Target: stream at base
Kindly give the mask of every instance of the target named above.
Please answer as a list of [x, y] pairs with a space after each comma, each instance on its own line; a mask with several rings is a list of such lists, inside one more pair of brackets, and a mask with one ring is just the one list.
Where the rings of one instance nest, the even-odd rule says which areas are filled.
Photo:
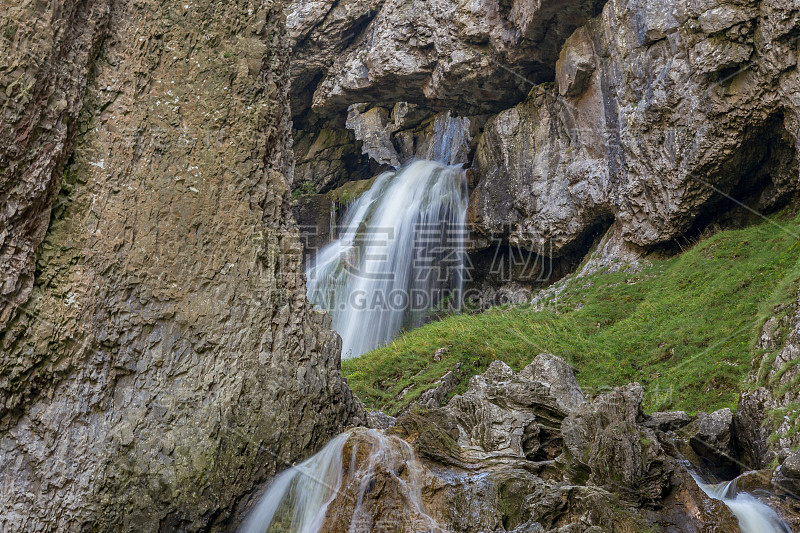
[[[277, 476], [239, 529], [238, 533], [263, 533], [267, 532], [316, 533], [325, 525], [334, 524], [334, 530], [364, 532], [378, 530], [386, 531], [387, 523], [374, 523], [373, 511], [374, 499], [370, 497], [378, 478], [382, 479], [381, 492], [394, 502], [400, 502], [405, 525], [414, 531], [442, 532], [435, 521], [426, 513], [421, 495], [423, 484], [422, 469], [410, 445], [399, 437], [388, 436], [377, 430], [357, 428], [338, 435], [313, 457]], [[344, 485], [356, 488], [355, 492], [342, 490]]]
[[693, 476], [699, 487], [710, 497], [720, 500], [727, 505], [738, 521], [742, 533], [791, 533], [790, 529], [774, 510], [749, 493], [737, 491], [733, 480], [716, 484], [707, 484], [697, 477]]

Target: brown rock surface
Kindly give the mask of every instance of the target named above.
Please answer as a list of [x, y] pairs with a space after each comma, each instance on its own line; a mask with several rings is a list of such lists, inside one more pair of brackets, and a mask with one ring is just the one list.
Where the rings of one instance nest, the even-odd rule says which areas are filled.
[[[483, 375], [474, 376], [466, 393], [452, 399], [446, 407], [402, 416], [387, 434], [359, 429], [352, 432], [343, 452], [341, 489], [329, 508], [322, 531], [456, 531], [469, 533], [485, 531], [552, 532], [737, 531], [737, 521], [723, 502], [707, 497], [676, 458], [669, 455], [670, 445], [663, 448], [655, 431], [641, 425], [641, 388], [634, 383], [585, 403], [568, 364], [556, 357], [545, 353], [517, 374], [496, 360]], [[546, 376], [551, 383], [537, 382], [537, 376]]]
[[33, 286], [34, 252], [43, 239], [49, 223], [51, 207], [59, 189], [60, 177], [74, 141], [78, 116], [82, 107], [92, 61], [105, 33], [111, 1], [105, 0], [52, 0], [38, 3], [4, 3], [0, 27], [0, 56], [4, 57], [0, 71], [0, 274], [0, 331], [12, 317], [17, 307], [27, 301]]
[[[287, 464], [314, 451], [347, 423], [363, 420], [363, 410], [339, 378], [338, 339], [306, 302], [298, 237], [289, 208], [288, 186], [291, 170], [286, 37], [281, 2], [197, 1], [185, 3], [115, 1], [109, 14], [108, 33], [94, 62], [91, 54], [106, 16], [99, 2], [59, 3], [40, 24], [38, 8], [12, 10], [19, 26], [45, 56], [42, 64], [20, 60], [18, 70], [1, 74], [8, 98], [3, 101], [2, 255], [4, 293], [23, 305], [0, 333], [0, 495], [4, 504], [0, 527], [3, 531], [198, 531], [221, 526], [242, 496]], [[52, 223], [36, 255], [36, 282], [30, 289], [31, 253], [43, 234], [53, 200]], [[88, 70], [92, 71], [79, 121], [75, 123]], [[78, 131], [73, 151], [68, 150], [72, 130]], [[58, 167], [69, 156], [62, 181]], [[57, 29], [54, 45], [46, 30]]]

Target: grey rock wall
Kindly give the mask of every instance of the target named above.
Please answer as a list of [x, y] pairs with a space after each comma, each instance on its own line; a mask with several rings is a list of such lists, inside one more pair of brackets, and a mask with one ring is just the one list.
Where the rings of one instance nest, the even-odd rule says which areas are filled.
[[540, 253], [557, 256], [576, 246], [586, 246], [585, 235], [595, 226], [607, 227], [615, 220], [620, 238], [629, 245], [648, 249], [690, 232], [698, 223], [738, 206], [729, 196], [757, 211], [767, 211], [797, 192], [799, 175], [797, 153], [798, 105], [797, 41], [800, 8], [795, 2], [688, 2], [683, 0], [655, 2], [611, 0], [600, 15], [568, 38], [556, 66], [556, 84], [536, 87], [525, 101], [489, 120], [472, 164], [480, 181], [471, 199], [472, 220], [482, 232], [506, 232], [510, 240]]
[[[279, 470], [312, 453], [346, 425], [365, 420], [363, 408], [339, 378], [339, 339], [306, 301], [299, 239], [290, 208], [291, 164], [286, 37], [282, 2], [196, 1], [190, 3], [132, 2], [27, 5], [12, 13], [19, 28], [31, 27], [45, 50], [62, 47], [35, 69], [2, 72], [3, 87], [54, 83], [53, 98], [67, 91], [55, 114], [44, 97], [25, 106], [20, 92], [5, 90], [21, 100], [3, 102], [3, 238], [28, 239], [16, 256], [3, 255], [3, 288], [18, 310], [0, 330], [0, 528], [4, 531], [196, 531], [223, 528], [240, 499]], [[72, 32], [50, 44], [48, 31], [61, 28]], [[47, 69], [68, 73], [49, 81]], [[20, 58], [17, 69], [35, 64]], [[73, 150], [66, 138], [76, 131]], [[68, 160], [62, 175], [58, 162]], [[27, 207], [13, 198], [29, 199]]]

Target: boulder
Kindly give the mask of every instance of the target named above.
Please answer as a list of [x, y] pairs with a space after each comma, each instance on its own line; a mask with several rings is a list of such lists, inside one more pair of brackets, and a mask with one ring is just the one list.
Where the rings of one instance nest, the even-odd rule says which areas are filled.
[[709, 414], [699, 412], [697, 420], [691, 429], [692, 435], [689, 440], [690, 445], [697, 455], [705, 460], [705, 465], [713, 472], [723, 479], [729, 479], [737, 474], [739, 470], [734, 438], [733, 412], [728, 408], [724, 408]]
[[564, 419], [561, 430], [564, 441], [565, 458], [570, 479], [576, 483], [590, 482], [618, 494], [623, 498], [643, 504], [653, 504], [663, 498], [670, 486], [673, 469], [654, 431], [640, 424], [644, 417], [641, 408], [644, 393], [640, 384], [630, 384], [598, 397], [591, 402], [578, 407]]
[[777, 487], [781, 492], [790, 496], [796, 499], [800, 499], [800, 453], [796, 453], [786, 458], [780, 466], [775, 471], [772, 480], [773, 485]]
[[691, 423], [692, 419], [683, 411], [678, 411], [674, 412], [657, 412], [647, 416], [643, 422], [644, 426], [666, 432], [667, 431], [674, 431], [683, 427]]
[[565, 411], [570, 411], [585, 403], [585, 398], [572, 369], [564, 360], [551, 354], [544, 353], [536, 356], [533, 362], [528, 365], [519, 373], [519, 377], [547, 385], [551, 394]]

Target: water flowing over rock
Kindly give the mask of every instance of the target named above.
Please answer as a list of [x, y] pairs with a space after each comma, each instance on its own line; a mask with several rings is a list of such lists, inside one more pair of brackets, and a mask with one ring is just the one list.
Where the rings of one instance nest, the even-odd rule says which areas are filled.
[[308, 298], [333, 316], [333, 327], [343, 338], [342, 357], [357, 356], [393, 339], [401, 328], [420, 326], [437, 306], [458, 306], [462, 279], [466, 201], [465, 179], [462, 171], [436, 163], [419, 161], [396, 172], [387, 172], [378, 177], [369, 190], [354, 202], [346, 213], [341, 236], [320, 251], [307, 267]]
[[[357, 428], [338, 437], [317, 457], [278, 477], [261, 501], [260, 508], [282, 509], [272, 527], [282, 531], [292, 516], [324, 516], [314, 531], [456, 531], [470, 533], [497, 531], [565, 532], [570, 531], [738, 531], [752, 531], [750, 524], [775, 524], [765, 532], [789, 531], [774, 510], [747, 493], [724, 493], [693, 479], [673, 444], [674, 435], [645, 427], [641, 410], [642, 388], [635, 383], [586, 402], [566, 362], [544, 353], [518, 374], [496, 360], [483, 375], [474, 376], [465, 394], [453, 398], [445, 408], [410, 413], [398, 418], [396, 426], [384, 432]], [[324, 479], [329, 489], [313, 492], [313, 506], [302, 494], [288, 490], [287, 480], [307, 475], [307, 483]], [[264, 531], [270, 524], [256, 508], [243, 531]], [[331, 471], [331, 464], [341, 457], [340, 475]], [[555, 388], [551, 378], [557, 374], [562, 378]], [[537, 381], [537, 376], [549, 376], [551, 383]]]
[[364, 411], [339, 378], [339, 342], [326, 319], [306, 302], [300, 244], [288, 201], [291, 166], [286, 35], [281, 2], [195, 1], [188, 4], [146, 0], [134, 2], [30, 2], [4, 7], [2, 47], [8, 60], [0, 74], [3, 86], [0, 169], [0, 268], [3, 278], [3, 303], [0, 308], [0, 531], [219, 531], [244, 495], [293, 461], [313, 453], [348, 424], [361, 422]]
[[711, 497], [723, 501], [731, 510], [737, 519], [741, 533], [790, 533], [789, 527], [775, 511], [751, 495], [746, 493], [736, 491], [735, 482], [725, 482], [714, 485], [705, 483], [699, 479], [695, 478], [702, 490]]

